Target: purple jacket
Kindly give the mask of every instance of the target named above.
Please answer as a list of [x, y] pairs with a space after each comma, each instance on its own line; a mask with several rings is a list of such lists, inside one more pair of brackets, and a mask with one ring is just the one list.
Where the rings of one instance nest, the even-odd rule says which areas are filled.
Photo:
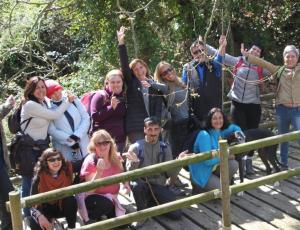
[[106, 89], [96, 92], [91, 101], [91, 107], [92, 129], [92, 133], [100, 129], [104, 129], [109, 132], [114, 139], [115, 139], [116, 143], [120, 143], [125, 142], [126, 137], [124, 127], [124, 119], [126, 112], [126, 108], [124, 98], [124, 93], [117, 95], [113, 95], [120, 99], [120, 103], [117, 106], [115, 110], [112, 108], [111, 103], [112, 92]]

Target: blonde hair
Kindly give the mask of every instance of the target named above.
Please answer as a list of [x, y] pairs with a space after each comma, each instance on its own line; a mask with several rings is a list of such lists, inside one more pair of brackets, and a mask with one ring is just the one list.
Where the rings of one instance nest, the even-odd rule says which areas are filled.
[[110, 142], [109, 159], [112, 165], [118, 166], [122, 171], [124, 170], [123, 167], [122, 162], [121, 162], [119, 157], [117, 154], [117, 148], [116, 144], [114, 140], [111, 136], [106, 130], [102, 129], [99, 130], [95, 132], [94, 132], [87, 148], [90, 154], [91, 153], [95, 153], [96, 151], [96, 144], [100, 139], [103, 141], [108, 141]]
[[109, 81], [112, 76], [119, 75], [121, 78], [124, 85], [124, 79], [122, 71], [119, 69], [113, 69], [111, 70], [107, 73], [104, 81], [104, 84], [106, 87]]
[[150, 70], [147, 64], [143, 60], [139, 59], [134, 59], [130, 62], [129, 66], [132, 71], [133, 71], [133, 70], [137, 64], [139, 64], [143, 65], [146, 69], [146, 76], [147, 78], [151, 78], [150, 74]]
[[178, 87], [186, 88], [186, 86], [177, 75], [177, 74], [174, 68], [169, 63], [165, 61], [162, 61], [157, 64], [154, 74], [154, 79], [159, 82], [168, 84], [168, 81], [165, 81], [161, 76], [162, 72], [161, 69], [166, 66], [174, 71], [176, 76], [174, 80], [175, 85], [180, 86]]

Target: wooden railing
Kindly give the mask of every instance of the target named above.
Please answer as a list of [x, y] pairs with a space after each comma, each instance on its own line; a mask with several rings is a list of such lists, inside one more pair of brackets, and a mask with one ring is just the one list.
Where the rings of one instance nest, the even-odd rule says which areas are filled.
[[[300, 131], [296, 131], [289, 133], [275, 136], [237, 145], [232, 147], [228, 147], [227, 141], [223, 140], [219, 141], [220, 147], [220, 155], [221, 161], [220, 165], [221, 177], [221, 190], [216, 190], [188, 197], [165, 204], [132, 213], [119, 217], [110, 219], [81, 227], [78, 229], [108, 229], [140, 220], [145, 218], [160, 215], [178, 209], [184, 208], [197, 203], [201, 203], [218, 198], [222, 198], [222, 211], [223, 229], [231, 229], [230, 204], [230, 198], [231, 194], [250, 189], [260, 186], [264, 184], [286, 179], [293, 176], [300, 175], [300, 168], [292, 169], [267, 176], [237, 185], [229, 186], [228, 169], [228, 154], [237, 154], [267, 146], [276, 144], [287, 141], [292, 141], [300, 139]], [[21, 208], [28, 207], [53, 200], [55, 200], [82, 192], [88, 191], [103, 186], [133, 180], [143, 176], [148, 176], [188, 165], [194, 163], [210, 159], [212, 155], [209, 151], [204, 154], [198, 154], [179, 160], [174, 160], [123, 173], [113, 176], [93, 181], [75, 185], [64, 188], [43, 193], [24, 198], [20, 198], [20, 192], [14, 191], [9, 194], [10, 200], [8, 203], [8, 208], [11, 212], [13, 229], [22, 230], [22, 221]]]

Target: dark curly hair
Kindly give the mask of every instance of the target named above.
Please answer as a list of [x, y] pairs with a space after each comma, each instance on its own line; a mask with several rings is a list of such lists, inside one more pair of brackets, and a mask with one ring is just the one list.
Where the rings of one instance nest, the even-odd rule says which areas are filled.
[[223, 127], [222, 125], [221, 130], [223, 130], [227, 128], [228, 128], [229, 124], [230, 124], [227, 117], [224, 113], [220, 108], [214, 107], [216, 108], [212, 108], [208, 113], [205, 121], [205, 125], [204, 129], [208, 131], [208, 130], [213, 129], [215, 129], [212, 126], [212, 119], [213, 115], [217, 112], [220, 112], [222, 114], [223, 118]]
[[35, 174], [35, 177], [40, 175], [39, 174], [43, 171], [44, 171], [50, 174], [50, 173], [47, 161], [50, 157], [54, 156], [59, 155], [62, 160], [62, 165], [60, 171], [63, 170], [65, 171], [67, 176], [72, 176], [68, 174], [71, 172], [69, 172], [66, 161], [64, 157], [61, 152], [53, 148], [47, 148], [47, 149], [43, 151], [42, 155], [39, 157], [38, 161], [35, 166], [34, 170]]

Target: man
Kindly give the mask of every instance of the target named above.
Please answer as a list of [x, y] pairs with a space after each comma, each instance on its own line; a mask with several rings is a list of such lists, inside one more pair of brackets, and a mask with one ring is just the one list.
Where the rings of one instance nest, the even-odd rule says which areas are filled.
[[0, 200], [0, 222], [1, 220], [0, 229], [3, 230], [12, 230], [12, 226], [11, 221], [10, 214], [7, 212], [5, 204], [8, 199], [9, 199], [8, 194], [9, 192], [13, 190], [13, 187], [8, 175], [7, 171], [10, 167], [10, 163], [9, 161], [7, 148], [5, 136], [2, 124], [2, 121], [4, 118], [10, 111], [13, 107], [15, 103], [15, 100], [12, 95], [7, 98], [7, 99], [5, 103], [0, 106], [0, 139], [1, 137], [0, 146]]
[[193, 60], [183, 66], [182, 79], [188, 86], [190, 92], [189, 95], [189, 104], [190, 116], [192, 115], [202, 123], [205, 117], [211, 108], [216, 107], [221, 108], [222, 104], [222, 83], [221, 79], [222, 61], [227, 43], [227, 42], [224, 36], [219, 42], [220, 46], [220, 52], [216, 55], [214, 59], [210, 61], [206, 55], [204, 43], [201, 41], [199, 39], [192, 43], [190, 50]]
[[[149, 117], [144, 120], [144, 127], [145, 139], [139, 140], [130, 146], [128, 152], [124, 154], [127, 158], [127, 169], [132, 170], [152, 165], [163, 162], [173, 160], [170, 148], [166, 143], [159, 141], [159, 137], [161, 130], [161, 124], [157, 117]], [[170, 171], [147, 177], [138, 179], [132, 182], [131, 187], [138, 211], [152, 206], [170, 202], [176, 200], [176, 196], [166, 185], [166, 178], [179, 174], [177, 168], [176, 170]], [[180, 209], [166, 214], [169, 218], [176, 219], [181, 218], [182, 213]], [[190, 155], [186, 151], [179, 154], [178, 158], [181, 159]]]

